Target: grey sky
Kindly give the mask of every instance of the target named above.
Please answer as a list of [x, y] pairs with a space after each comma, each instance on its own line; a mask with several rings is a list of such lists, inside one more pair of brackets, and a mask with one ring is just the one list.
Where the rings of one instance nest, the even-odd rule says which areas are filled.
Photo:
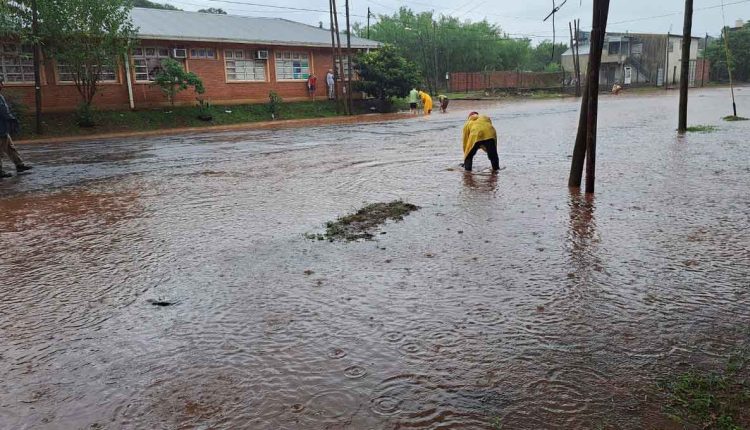
[[[432, 11], [475, 21], [485, 19], [496, 24], [513, 37], [529, 37], [536, 42], [553, 37], [551, 18], [545, 23], [543, 19], [552, 9], [552, 0], [351, 0], [350, 5], [353, 21], [365, 23], [368, 6], [375, 15], [385, 14], [390, 15], [404, 5], [416, 11]], [[611, 0], [608, 31], [628, 32], [681, 33], [682, 27], [684, 0]], [[305, 11], [278, 8], [284, 7], [327, 11], [328, 1], [319, 0], [155, 0], [170, 3], [185, 10], [196, 10], [209, 7], [221, 8], [231, 14], [254, 16], [275, 16], [315, 25], [321, 20], [328, 27], [329, 16], [327, 12]], [[707, 33], [717, 36], [722, 26], [721, 0], [694, 0], [694, 13], [693, 35], [701, 36]], [[580, 17], [582, 30], [590, 30], [592, 0], [568, 0], [556, 16], [557, 38], [564, 41], [569, 39], [568, 22]], [[727, 25], [733, 26], [737, 19], [750, 20], [750, 0], [724, 0], [724, 11]], [[343, 21], [344, 0], [336, 1]], [[340, 27], [346, 25], [340, 20]], [[555, 0], [559, 4], [564, 0]]]

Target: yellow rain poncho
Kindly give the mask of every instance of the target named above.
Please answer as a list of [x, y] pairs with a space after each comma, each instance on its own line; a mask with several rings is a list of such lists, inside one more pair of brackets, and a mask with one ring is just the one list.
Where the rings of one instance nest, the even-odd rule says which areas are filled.
[[497, 140], [496, 130], [487, 116], [481, 115], [471, 115], [465, 123], [463, 130], [463, 143], [464, 161], [477, 142], [492, 139]]
[[419, 96], [421, 100], [425, 114], [429, 113], [432, 109], [433, 105], [432, 99], [430, 95], [424, 92], [420, 91]]

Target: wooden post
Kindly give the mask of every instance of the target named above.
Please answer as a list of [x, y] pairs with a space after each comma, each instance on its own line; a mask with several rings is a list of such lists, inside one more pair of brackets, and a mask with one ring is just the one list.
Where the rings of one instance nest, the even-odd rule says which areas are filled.
[[41, 122], [42, 108], [41, 79], [40, 67], [41, 55], [41, 51], [38, 30], [38, 13], [37, 2], [36, 0], [32, 0], [32, 19], [33, 47], [33, 60], [35, 89], [35, 130], [37, 134], [42, 134], [42, 120]]
[[347, 51], [347, 81], [346, 85], [347, 91], [347, 110], [350, 115], [353, 113], [352, 93], [352, 88], [351, 84], [352, 78], [352, 69], [351, 46], [351, 34], [349, 4], [349, 0], [345, 0], [346, 23], [346, 27]]
[[568, 184], [569, 187], [580, 188], [585, 162], [587, 175], [586, 192], [593, 192], [594, 187], [595, 149], [596, 129], [599, 82], [599, 72], [609, 6], [609, 0], [595, 0], [593, 15], [589, 57], [586, 76], [587, 80], [583, 91], [577, 136], [574, 147]]
[[[331, 0], [331, 4], [332, 12], [334, 20], [335, 32], [337, 48], [338, 60], [339, 58], [338, 73], [339, 79], [343, 81], [344, 76], [343, 59], [340, 36], [339, 28], [338, 23], [336, 5], [335, 0]], [[345, 114], [348, 115], [350, 114], [348, 105], [345, 101]], [[335, 83], [337, 90], [337, 98], [338, 96], [338, 85], [335, 81]]]
[[[334, 72], [334, 88], [333, 92], [334, 96], [334, 100], [338, 100], [338, 95], [337, 86], [335, 80], [336, 58], [335, 28], [334, 23], [333, 8], [333, 4], [332, 0], [329, 0], [330, 23], [331, 43], [331, 65], [330, 69]], [[340, 107], [337, 102], [337, 112]]]
[[[573, 67], [572, 76], [575, 76], [576, 65], [575, 48], [573, 35], [572, 24], [573, 23], [569, 22], [570, 42], [570, 46], [573, 63]], [[578, 92], [578, 87], [576, 87], [576, 92], [575, 94], [577, 98], [581, 95]]]
[[703, 53], [702, 65], [701, 82], [701, 87], [704, 87], [705, 78], [706, 70], [706, 53], [708, 46], [708, 33], [706, 33], [705, 37]]
[[669, 86], [669, 77], [668, 73], [669, 63], [669, 50], [671, 42], [670, 38], [670, 34], [668, 31], [666, 38], [666, 46], [665, 48], [666, 54], [664, 72], [664, 84], [665, 90], [667, 90]]
[[579, 38], [580, 26], [580, 19], [574, 20], [575, 42], [576, 42], [575, 47], [576, 69], [575, 71], [576, 75], [576, 92], [578, 96], [581, 96], [581, 76], [580, 55], [579, 46], [580, 42]]
[[591, 74], [587, 76], [589, 89], [588, 96], [588, 103], [586, 137], [586, 193], [593, 193], [595, 190], [595, 169], [596, 141], [598, 110], [599, 74], [601, 63], [601, 59], [608, 15], [609, 4], [610, 0], [595, 0], [594, 7], [594, 14], [592, 22], [592, 40], [591, 53], [589, 61], [592, 63], [589, 67]]
[[684, 23], [683, 34], [681, 66], [681, 74], [680, 89], [679, 106], [678, 133], [685, 133], [687, 128], [688, 87], [689, 81], [690, 50], [691, 46], [692, 38], [691, 34], [692, 28], [693, 4], [693, 0], [685, 0]]

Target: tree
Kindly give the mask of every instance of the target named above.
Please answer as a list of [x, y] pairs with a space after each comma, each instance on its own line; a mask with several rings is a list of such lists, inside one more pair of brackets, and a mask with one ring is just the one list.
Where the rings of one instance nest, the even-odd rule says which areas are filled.
[[[738, 29], [727, 29], [722, 32], [722, 36], [718, 39], [713, 41], [706, 50], [705, 57], [709, 60], [713, 77], [722, 80], [728, 78], [727, 64], [731, 64], [734, 79], [746, 82], [750, 82], [750, 23], [748, 23]], [[726, 37], [729, 47], [729, 58], [727, 58], [724, 37]]]
[[50, 58], [54, 59], [58, 66], [65, 67], [71, 74], [75, 85], [83, 100], [83, 104], [88, 108], [96, 95], [103, 68], [115, 67], [128, 50], [136, 35], [136, 31], [130, 18], [132, 3], [128, 0], [39, 0], [40, 32], [45, 44], [44, 48]]
[[199, 11], [198, 12], [203, 13], [218, 14], [225, 15], [228, 13], [227, 12], [220, 8], [216, 8], [210, 7], [211, 8], [197, 10]]
[[194, 72], [186, 72], [181, 64], [173, 59], [169, 58], [162, 61], [162, 68], [155, 77], [153, 84], [159, 86], [168, 99], [171, 105], [174, 106], [174, 99], [177, 93], [192, 87], [197, 94], [201, 94], [205, 92], [202, 80]]
[[164, 4], [152, 2], [148, 0], [133, 0], [133, 6], [136, 7], [156, 9], [171, 10], [182, 10], [172, 5], [165, 3]]
[[[559, 63], [561, 54], [566, 48], [565, 44], [555, 44], [555, 57], [552, 56], [552, 43], [545, 41], [536, 48], [532, 47], [530, 39], [513, 39], [503, 33], [501, 28], [486, 21], [473, 22], [449, 16], [436, 16], [430, 12], [416, 13], [403, 6], [399, 11], [390, 16], [382, 15], [378, 17], [378, 22], [370, 26], [370, 39], [392, 44], [401, 55], [414, 62], [417, 66], [423, 82], [442, 82], [446, 72], [497, 70], [514, 70], [519, 69], [540, 71], [551, 68], [550, 64]], [[353, 25], [354, 34], [367, 38], [367, 28], [360, 25]]]
[[360, 80], [354, 82], [356, 90], [365, 92], [369, 95], [388, 102], [392, 97], [405, 97], [411, 89], [419, 83], [419, 73], [416, 65], [399, 54], [398, 50], [393, 45], [387, 44], [380, 49], [359, 55], [357, 63]]

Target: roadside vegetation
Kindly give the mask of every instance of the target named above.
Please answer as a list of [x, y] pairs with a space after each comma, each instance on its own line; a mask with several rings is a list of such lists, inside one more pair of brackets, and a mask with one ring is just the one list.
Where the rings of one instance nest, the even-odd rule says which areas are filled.
[[665, 394], [667, 403], [664, 409], [670, 418], [688, 428], [727, 430], [750, 429], [750, 349], [746, 348], [731, 355], [724, 369], [720, 372], [712, 372], [693, 369], [659, 385], [660, 390]]
[[696, 126], [691, 126], [687, 127], [686, 131], [689, 132], [694, 132], [707, 133], [715, 131], [718, 129], [716, 126], [710, 125], [694, 125]]
[[[52, 137], [79, 136], [113, 133], [146, 131], [176, 128], [216, 126], [267, 121], [272, 120], [269, 104], [213, 105], [203, 103], [195, 106], [177, 106], [169, 108], [160, 108], [131, 111], [110, 111], [98, 110], [91, 113], [94, 125], [90, 127], [80, 127], [77, 123], [77, 112], [59, 113], [45, 113], [43, 125], [44, 133], [39, 135], [34, 132], [34, 114], [24, 107], [21, 117], [22, 130], [18, 140]], [[332, 117], [340, 115], [336, 103], [325, 101], [288, 102], [280, 103], [273, 107], [277, 119], [299, 119]], [[371, 112], [365, 104], [355, 104], [356, 113], [362, 114]]]

